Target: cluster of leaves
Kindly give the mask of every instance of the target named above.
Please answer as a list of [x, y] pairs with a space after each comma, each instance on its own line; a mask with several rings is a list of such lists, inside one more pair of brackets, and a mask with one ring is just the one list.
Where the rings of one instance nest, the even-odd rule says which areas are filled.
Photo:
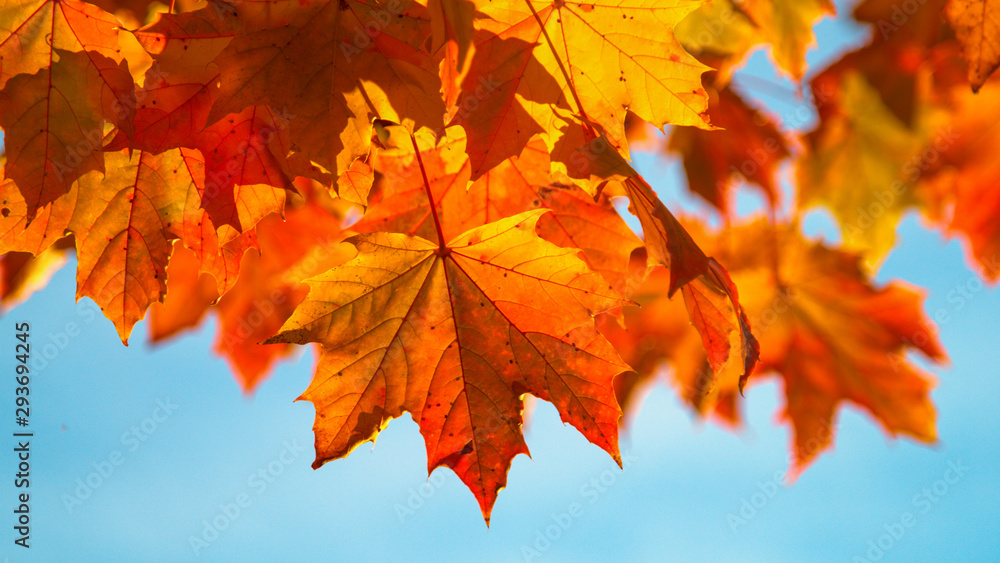
[[[151, 340], [160, 341], [198, 325], [210, 310], [219, 316], [217, 346], [248, 393], [293, 346], [315, 342], [320, 357], [313, 381], [301, 398], [315, 403], [316, 468], [374, 438], [389, 420], [410, 412], [426, 441], [429, 468], [450, 467], [474, 492], [487, 519], [515, 455], [528, 452], [521, 430], [526, 394], [552, 402], [564, 419], [617, 460], [621, 408], [635, 408], [637, 391], [670, 365], [670, 380], [696, 412], [739, 423], [739, 395], [753, 370], [783, 378], [798, 470], [832, 442], [831, 423], [844, 400], [866, 408], [890, 433], [935, 440], [931, 379], [905, 358], [910, 349], [944, 360], [918, 292], [898, 284], [875, 287], [870, 271], [891, 247], [896, 222], [908, 207], [919, 207], [945, 231], [966, 238], [987, 279], [995, 280], [1000, 199], [988, 187], [999, 172], [985, 132], [1000, 118], [1000, 99], [987, 79], [997, 65], [995, 2], [865, 0], [854, 17], [873, 26], [872, 42], [807, 80], [805, 58], [815, 21], [834, 11], [828, 0], [618, 0], [605, 4], [559, 0], [181, 0], [167, 7], [142, 0], [17, 0], [0, 8], [0, 123], [5, 135], [0, 233], [0, 297], [8, 308], [42, 285], [75, 249], [78, 296], [95, 300], [124, 341], [149, 310]], [[811, 90], [820, 117], [816, 129], [803, 136], [746, 100], [731, 83], [735, 71], [757, 48], [768, 48], [778, 68]], [[653, 144], [682, 158], [691, 190], [705, 199], [728, 227], [714, 231], [695, 218], [676, 219], [629, 163], [629, 142]], [[808, 240], [799, 232], [800, 215], [813, 205], [828, 205], [845, 228], [844, 249]], [[766, 194], [770, 219], [739, 220], [732, 193], [750, 183]], [[792, 201], [782, 201], [778, 171], [790, 160], [796, 168]], [[638, 237], [611, 203], [625, 197], [644, 234]], [[670, 129], [669, 141], [648, 138], [644, 125]]]

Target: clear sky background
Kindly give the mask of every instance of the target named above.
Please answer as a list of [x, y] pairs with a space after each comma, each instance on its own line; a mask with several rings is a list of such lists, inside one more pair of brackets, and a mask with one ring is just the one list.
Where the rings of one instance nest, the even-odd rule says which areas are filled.
[[[13, 356], [15, 322], [30, 321], [33, 356], [59, 350], [33, 373], [31, 392], [31, 550], [14, 546], [13, 376], [0, 378], [0, 436], [0, 483], [0, 556], [13, 561], [471, 561], [866, 561], [1000, 561], [1000, 419], [997, 415], [1000, 296], [969, 268], [960, 243], [943, 240], [910, 215], [899, 228], [899, 244], [878, 274], [879, 282], [902, 278], [927, 289], [926, 312], [948, 311], [949, 321], [938, 328], [953, 363], [949, 369], [930, 368], [939, 380], [932, 398], [938, 407], [940, 443], [932, 447], [887, 438], [866, 414], [851, 406], [839, 412], [835, 448], [825, 454], [790, 487], [779, 481], [788, 464], [790, 433], [775, 421], [783, 401], [781, 384], [770, 378], [749, 388], [744, 405], [747, 427], [739, 434], [696, 420], [665, 385], [656, 385], [621, 440], [625, 471], [560, 419], [552, 406], [540, 402], [525, 433], [534, 458], [516, 458], [487, 530], [473, 496], [451, 471], [440, 469], [428, 481], [424, 443], [409, 415], [392, 422], [374, 447], [363, 445], [347, 458], [312, 471], [312, 404], [292, 401], [309, 384], [314, 360], [310, 350], [281, 365], [251, 398], [243, 395], [223, 361], [210, 352], [216, 325], [212, 317], [195, 332], [154, 349], [145, 344], [146, 322], [136, 325], [130, 348], [122, 347], [112, 326], [88, 299], [75, 303], [74, 261], [54, 276], [49, 286], [0, 320], [0, 339]], [[701, 205], [683, 193], [684, 180], [677, 166], [660, 157], [637, 155], [637, 164], [672, 209], [694, 211]], [[819, 26], [821, 48], [810, 55], [810, 65], [822, 65], [865, 38], [865, 31], [829, 21]], [[772, 107], [788, 123], [797, 123], [794, 88], [763, 90], [738, 77], [746, 92]], [[807, 223], [809, 233], [835, 242], [840, 237], [827, 216], [818, 212]], [[756, 55], [747, 73], [778, 83], [765, 56]], [[82, 336], [63, 338], [68, 322], [84, 327]], [[751, 211], [759, 201], [742, 196], [741, 207]], [[972, 299], [954, 299], [962, 286]], [[177, 407], [166, 415], [157, 402]], [[911, 527], [897, 525], [909, 512]], [[134, 427], [144, 440], [128, 437]], [[238, 515], [230, 506], [243, 499]]]

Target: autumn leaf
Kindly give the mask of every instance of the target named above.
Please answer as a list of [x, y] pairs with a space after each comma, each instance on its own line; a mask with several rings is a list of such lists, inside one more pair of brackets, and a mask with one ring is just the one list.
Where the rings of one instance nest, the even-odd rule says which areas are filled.
[[441, 92], [446, 111], [445, 121], [450, 121], [458, 110], [457, 104], [462, 91], [462, 85], [469, 71], [475, 49], [474, 34], [475, 4], [470, 0], [429, 0], [428, 7], [430, 12], [434, 43], [431, 52], [440, 53], [441, 60], [440, 64]]
[[337, 192], [340, 197], [346, 200], [363, 206], [368, 204], [369, 195], [373, 186], [374, 178], [374, 171], [370, 164], [361, 159], [353, 161], [350, 167], [339, 176], [337, 183]]
[[735, 67], [743, 62], [750, 52], [763, 42], [758, 26], [739, 5], [730, 0], [709, 0], [682, 20], [675, 28], [675, 34], [683, 47], [704, 62], [709, 59], [722, 61], [709, 66], [716, 66], [718, 71], [717, 78], [723, 78], [723, 83], [728, 82], [729, 76]]
[[[0, 181], [0, 196], [2, 203], [0, 210], [0, 253], [15, 252], [25, 252], [38, 256], [63, 237], [72, 219], [73, 213], [72, 206], [49, 205], [39, 211], [33, 220], [29, 222], [27, 204], [13, 180], [6, 178]], [[67, 198], [75, 201], [75, 196], [71, 195]]]
[[[713, 235], [698, 232], [699, 241], [729, 264], [733, 278], [742, 290], [742, 301], [760, 339], [761, 355], [756, 382], [773, 373], [784, 381], [785, 406], [782, 417], [793, 427], [794, 474], [800, 472], [833, 443], [837, 413], [845, 401], [867, 410], [892, 436], [903, 434], [928, 443], [936, 440], [935, 415], [929, 396], [933, 380], [906, 357], [909, 350], [918, 350], [938, 364], [947, 361], [931, 322], [921, 313], [922, 295], [897, 282], [878, 288], [860, 268], [859, 257], [803, 238], [791, 228], [759, 221]], [[679, 301], [668, 298], [669, 278], [662, 269], [651, 275], [634, 296], [642, 307], [625, 309], [625, 329], [606, 319], [599, 327], [637, 372], [620, 383], [620, 391], [633, 410], [636, 391], [654, 380], [663, 364], [671, 365], [670, 380], [683, 400], [702, 416], [714, 411], [727, 425], [740, 423], [736, 380], [713, 379], [694, 331], [677, 321], [683, 313]]]
[[220, 88], [207, 120], [211, 123], [252, 106], [269, 106], [293, 113], [288, 122], [292, 146], [330, 171], [344, 171], [354, 159], [367, 154], [373, 116], [414, 127], [440, 127], [445, 108], [439, 97], [426, 95], [441, 91], [437, 65], [423, 44], [430, 38], [429, 14], [424, 6], [408, 0], [390, 4], [349, 0], [291, 0], [265, 3], [240, 3], [236, 8], [243, 28], [213, 62], [218, 66]]
[[[853, 15], [856, 20], [871, 24], [874, 28], [876, 36], [882, 41], [907, 43], [928, 47], [942, 39], [942, 12], [948, 0], [925, 0], [916, 7], [907, 11], [895, 0], [864, 0], [854, 8]], [[891, 71], [893, 67], [883, 67], [883, 71]]]
[[185, 329], [197, 326], [219, 295], [214, 278], [201, 272], [201, 262], [196, 252], [175, 241], [167, 270], [167, 296], [163, 301], [152, 304], [148, 323], [150, 339], [153, 343], [161, 342], [179, 333]]
[[930, 141], [925, 149], [934, 159], [926, 163], [926, 171], [921, 177], [917, 191], [924, 213], [947, 234], [964, 239], [969, 262], [978, 265], [984, 279], [996, 281], [1000, 276], [1000, 226], [996, 220], [1000, 205], [996, 183], [1000, 178], [1000, 163], [996, 158], [996, 126], [1000, 117], [1000, 91], [994, 88], [985, 89], [976, 94], [970, 93], [965, 83], [942, 90], [938, 103], [945, 112], [940, 117], [943, 123], [939, 133]]
[[571, 182], [548, 172], [550, 161], [546, 145], [538, 138], [533, 138], [518, 157], [513, 157], [497, 166], [470, 186], [470, 193], [485, 192], [487, 201], [494, 209], [486, 218], [513, 215], [523, 210], [539, 207], [551, 210], [538, 220], [538, 234], [544, 239], [564, 248], [578, 248], [582, 251], [581, 258], [595, 271], [601, 274], [616, 291], [626, 295], [645, 274], [644, 269], [632, 267], [631, 261], [644, 245], [622, 218], [607, 197], [595, 198]]
[[105, 118], [128, 132], [134, 112], [134, 85], [124, 62], [118, 62], [98, 52], [82, 53], [52, 49], [52, 56], [58, 58], [51, 65], [33, 74], [21, 74], [4, 81], [6, 85], [0, 93], [0, 125], [6, 134], [4, 138], [7, 160], [5, 174], [17, 184], [27, 205], [27, 218], [33, 219], [38, 210], [69, 191], [73, 182], [90, 171], [105, 171], [101, 150]]
[[913, 131], [900, 122], [882, 103], [878, 94], [859, 73], [830, 74], [830, 81], [822, 74], [813, 81], [822, 91], [832, 93], [820, 106], [820, 124], [806, 136], [807, 152], [799, 166], [798, 179], [801, 204], [806, 208], [821, 204], [828, 207], [839, 221], [847, 248], [863, 251], [871, 268], [881, 262], [894, 244], [896, 227], [904, 211], [917, 203], [913, 193], [913, 186], [919, 174], [920, 152], [927, 132], [920, 129]]
[[[483, 3], [479, 7], [486, 17], [477, 20], [476, 51], [466, 82], [460, 111], [451, 123], [465, 125], [470, 136], [469, 149], [473, 180], [506, 158], [517, 155], [533, 134], [557, 129], [601, 126], [615, 146], [628, 153], [623, 126], [627, 110], [661, 129], [666, 123], [710, 128], [704, 116], [707, 100], [699, 78], [707, 68], [685, 51], [674, 37], [671, 29], [701, 2], [680, 0], [656, 3], [643, 0], [627, 0], [608, 5], [568, 2]], [[570, 174], [578, 176], [577, 171], [569, 166]]]
[[670, 270], [658, 266], [632, 295], [639, 307], [626, 307], [623, 311], [623, 324], [609, 315], [602, 315], [598, 320], [599, 331], [611, 342], [622, 357], [634, 370], [615, 379], [616, 395], [626, 416], [639, 410], [638, 402], [643, 390], [659, 378], [665, 367], [670, 367], [668, 380], [682, 399], [701, 415], [707, 415], [712, 409], [735, 400], [739, 379], [718, 382], [707, 360], [700, 335], [690, 322], [684, 300], [676, 296], [669, 298]]
[[74, 213], [68, 229], [75, 233], [78, 259], [77, 278], [77, 297], [91, 297], [114, 323], [122, 342], [127, 344], [133, 325], [143, 318], [150, 304], [162, 300], [166, 287], [166, 268], [172, 249], [173, 234], [171, 224], [180, 221], [183, 201], [192, 188], [193, 180], [185, 174], [186, 169], [179, 150], [159, 155], [139, 151], [130, 159], [126, 151], [108, 153], [109, 173], [103, 177], [94, 171], [79, 181], [79, 197], [74, 203]]
[[969, 65], [968, 76], [974, 92], [978, 92], [992, 73], [1000, 66], [1000, 3], [995, 0], [948, 0], [945, 6], [945, 14], [963, 48], [963, 54]]
[[195, 139], [194, 145], [203, 157], [204, 170], [204, 184], [198, 184], [202, 205], [218, 229], [228, 225], [237, 233], [245, 232], [270, 213], [282, 213], [287, 191], [295, 191], [292, 182], [294, 174], [290, 169], [287, 157], [290, 147], [285, 117], [265, 107], [248, 107], [237, 115], [230, 115], [204, 129]]
[[540, 240], [533, 230], [543, 211], [531, 211], [467, 231], [445, 245], [406, 235], [378, 233], [356, 237], [359, 257], [308, 281], [311, 293], [277, 335], [267, 342], [320, 342], [324, 348], [313, 382], [301, 398], [316, 404], [316, 466], [346, 455], [363, 441], [372, 440], [389, 420], [409, 411], [420, 427], [427, 446], [429, 471], [443, 465], [453, 469], [474, 493], [487, 521], [514, 455], [528, 452], [521, 433], [521, 395], [528, 392], [555, 405], [565, 420], [619, 461], [617, 426], [620, 411], [613, 395], [612, 378], [628, 368], [594, 328], [592, 315], [626, 303], [570, 251]]
[[812, 28], [823, 16], [836, 12], [830, 0], [709, 0], [679, 24], [676, 33], [682, 44], [702, 61], [718, 67], [721, 87], [728, 83], [731, 72], [747, 58], [748, 54], [761, 47], [768, 47], [778, 68], [796, 80], [801, 80], [805, 73], [807, 51], [816, 43]]
[[922, 295], [902, 284], [894, 283], [878, 288], [863, 271], [858, 256], [806, 240], [789, 227], [771, 226], [759, 221], [720, 235], [717, 244], [742, 292], [744, 304], [761, 340], [760, 374], [773, 371], [783, 378], [786, 398], [784, 416], [794, 427], [795, 472], [799, 472], [832, 443], [837, 408], [846, 400], [866, 410], [893, 436], [903, 434], [928, 443], [936, 440], [935, 412], [930, 400], [931, 378], [907, 359], [907, 350], [918, 350], [935, 362], [947, 361], [932, 325], [921, 311]]
[[38, 209], [68, 192], [73, 181], [90, 170], [104, 170], [103, 162], [95, 146], [103, 135], [103, 125], [105, 118], [131, 136], [135, 109], [134, 84], [118, 44], [118, 22], [114, 17], [95, 6], [74, 0], [27, 0], [4, 8], [0, 14], [0, 126], [4, 129], [7, 159], [6, 173], [16, 182], [26, 201], [28, 219], [33, 218]]
[[120, 67], [128, 75], [127, 68], [117, 66], [124, 61], [118, 46], [118, 22], [114, 16], [91, 4], [74, 0], [20, 0], [6, 4], [0, 15], [0, 58], [3, 62], [0, 72], [0, 89], [4, 89], [9, 80], [19, 74], [34, 74], [49, 67], [60, 58], [58, 52], [83, 53], [87, 58], [76, 63], [87, 71], [96, 71], [96, 77], [102, 85], [111, 86], [121, 81], [117, 75]]
[[726, 131], [707, 131], [690, 128], [677, 128], [673, 130], [667, 148], [681, 155], [688, 181], [688, 187], [726, 215], [732, 214], [733, 177], [738, 176], [761, 187], [773, 209], [778, 203], [780, 193], [776, 184], [777, 169], [780, 163], [790, 155], [784, 138], [775, 125], [766, 115], [748, 106], [736, 92], [728, 87], [717, 91], [710, 90], [709, 113], [714, 124]]
[[181, 147], [193, 148], [196, 135], [205, 128], [212, 103], [212, 83], [219, 78], [219, 71], [212, 62], [234, 37], [239, 25], [235, 12], [227, 4], [215, 3], [198, 11], [179, 14], [160, 13], [153, 23], [132, 32], [133, 36], [152, 58], [153, 64], [146, 73], [143, 85], [136, 90], [135, 133], [130, 138], [121, 131], [107, 146], [107, 150], [121, 150], [131, 142], [133, 147], [158, 153], [170, 148]]
[[615, 179], [615, 186], [609, 189], [629, 198], [629, 209], [641, 222], [649, 266], [663, 265], [670, 269], [669, 296], [681, 289], [684, 296], [690, 319], [700, 334], [713, 371], [718, 377], [728, 378], [737, 373], [741, 390], [754, 369], [759, 352], [758, 345], [740, 302], [738, 290], [721, 264], [704, 253], [684, 227], [661, 201], [651, 187], [617, 151], [607, 150], [607, 142], [602, 136], [586, 147], [599, 146], [602, 150], [577, 151], [577, 156], [590, 160], [590, 166], [600, 175]]
[[[127, 24], [134, 21], [140, 25], [146, 22], [146, 17], [155, 3], [155, 0], [91, 0], [91, 3], [97, 6], [111, 14], [113, 14]], [[180, 5], [182, 6], [190, 1], [181, 0]]]

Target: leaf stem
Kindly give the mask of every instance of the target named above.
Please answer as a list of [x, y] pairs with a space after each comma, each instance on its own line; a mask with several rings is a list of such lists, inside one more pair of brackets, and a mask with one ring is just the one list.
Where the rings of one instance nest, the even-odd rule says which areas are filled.
[[431, 211], [439, 241], [439, 254], [443, 256], [447, 254], [448, 249], [445, 244], [445, 239], [436, 208], [437, 204], [434, 200], [429, 181], [421, 155], [420, 149], [415, 139], [414, 135], [410, 132], [410, 138], [413, 145], [418, 165], [423, 179], [424, 185], [430, 205]]

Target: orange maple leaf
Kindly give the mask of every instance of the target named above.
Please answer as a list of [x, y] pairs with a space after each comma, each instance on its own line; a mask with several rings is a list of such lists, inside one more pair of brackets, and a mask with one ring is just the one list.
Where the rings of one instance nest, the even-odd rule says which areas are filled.
[[469, 148], [473, 180], [507, 158], [517, 155], [535, 133], [545, 132], [552, 137], [548, 144], [555, 145], [558, 136], [570, 137], [570, 150], [556, 149], [555, 159], [566, 163], [574, 177], [581, 172], [568, 164], [571, 151], [584, 141], [581, 125], [588, 129], [598, 125], [617, 148], [628, 154], [623, 125], [627, 110], [661, 129], [667, 123], [711, 128], [703, 116], [708, 101], [699, 77], [707, 68], [685, 51], [673, 36], [672, 28], [701, 2], [686, 0], [662, 2], [630, 0], [601, 5], [583, 2], [533, 0], [522, 3], [479, 2], [478, 7], [486, 17], [476, 19], [475, 52], [463, 89], [458, 111], [451, 123], [465, 126], [470, 137]]
[[427, 445], [429, 471], [442, 465], [452, 468], [474, 493], [487, 521], [514, 455], [528, 452], [521, 433], [521, 395], [528, 392], [555, 405], [564, 419], [620, 462], [617, 439], [619, 409], [612, 388], [613, 377], [628, 369], [611, 346], [595, 330], [592, 315], [627, 303], [573, 254], [540, 239], [533, 231], [543, 211], [535, 210], [472, 229], [445, 244], [401, 234], [377, 233], [355, 237], [359, 257], [308, 281], [311, 292], [278, 334], [266, 342], [322, 343], [322, 353], [313, 382], [301, 398], [316, 404], [316, 466], [346, 455], [363, 441], [373, 440], [388, 421], [408, 411], [418, 423]]
[[949, 0], [945, 6], [945, 14], [963, 48], [963, 54], [968, 63], [968, 76], [974, 93], [979, 91], [989, 77], [1000, 65], [1000, 3], [995, 0]]
[[790, 155], [783, 136], [768, 116], [748, 106], [738, 94], [728, 87], [710, 90], [709, 114], [715, 124], [725, 131], [708, 131], [691, 128], [677, 128], [672, 131], [667, 148], [681, 155], [688, 181], [688, 187], [725, 214], [730, 215], [735, 211], [730, 206], [734, 175], [740, 176], [762, 188], [772, 208], [778, 206], [780, 193], [775, 183], [778, 164]]
[[269, 106], [289, 113], [289, 131], [292, 145], [328, 170], [345, 171], [354, 159], [366, 155], [371, 135], [371, 115], [413, 127], [441, 127], [444, 103], [432, 94], [440, 90], [437, 65], [424, 45], [431, 35], [428, 10], [416, 2], [405, 0], [390, 4], [349, 0], [284, 0], [265, 3], [245, 2], [235, 6], [243, 27], [214, 61], [220, 71], [219, 88], [207, 121], [214, 122], [252, 106]]
[[135, 111], [134, 84], [118, 45], [117, 19], [95, 6], [75, 0], [35, 0], [0, 9], [0, 127], [4, 128], [7, 159], [6, 173], [16, 182], [26, 201], [28, 219], [32, 219], [40, 208], [68, 192], [73, 182], [90, 170], [105, 171], [100, 149], [105, 118], [131, 136]]
[[[908, 350], [918, 350], [935, 362], [947, 361], [932, 324], [921, 314], [921, 295], [897, 282], [878, 288], [860, 268], [858, 256], [808, 241], [789, 227], [761, 222], [732, 227], [712, 238], [696, 230], [699, 240], [728, 263], [735, 281], [740, 285], [748, 318], [752, 319], [762, 348], [756, 381], [772, 372], [783, 379], [785, 398], [784, 417], [793, 427], [793, 473], [799, 473], [834, 442], [836, 412], [845, 401], [867, 410], [891, 435], [904, 434], [928, 443], [936, 440], [935, 413], [929, 395], [933, 379], [907, 359]], [[667, 298], [669, 281], [662, 270], [650, 276], [634, 296], [642, 308], [625, 310], [625, 330], [605, 318], [599, 328], [637, 371], [617, 386], [624, 400], [634, 402], [635, 391], [653, 379], [664, 362], [672, 365], [671, 380], [682, 398], [699, 414], [714, 412], [730, 425], [739, 423], [737, 381], [732, 377], [712, 379], [706, 356], [692, 340], [696, 331], [677, 322], [682, 314], [679, 302]]]

